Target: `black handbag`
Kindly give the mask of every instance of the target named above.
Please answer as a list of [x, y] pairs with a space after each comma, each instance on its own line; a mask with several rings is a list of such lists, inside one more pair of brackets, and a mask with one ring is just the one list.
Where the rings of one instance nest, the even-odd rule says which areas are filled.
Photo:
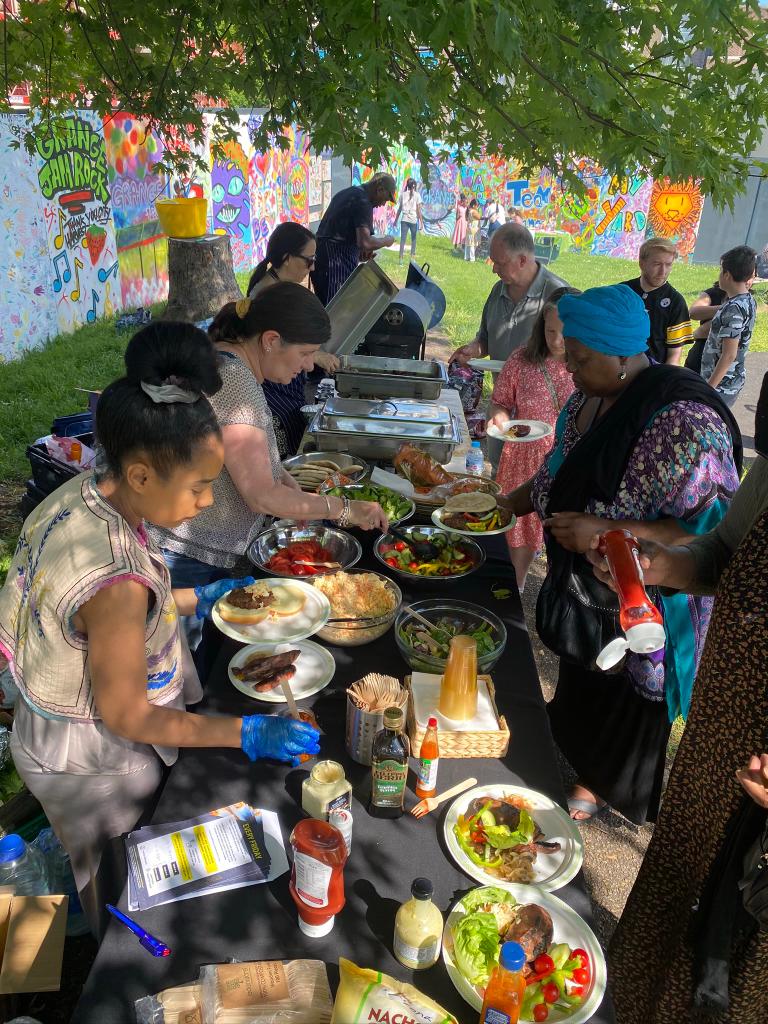
[[606, 645], [623, 634], [619, 619], [619, 602], [616, 594], [595, 577], [591, 564], [582, 556], [566, 551], [554, 542], [547, 545], [548, 573], [539, 593], [536, 609], [536, 629], [543, 643], [559, 657], [589, 669], [596, 670], [596, 658]]
[[768, 821], [767, 821], [761, 832], [746, 854], [743, 865], [744, 875], [739, 883], [744, 908], [758, 923], [761, 930], [768, 930]]

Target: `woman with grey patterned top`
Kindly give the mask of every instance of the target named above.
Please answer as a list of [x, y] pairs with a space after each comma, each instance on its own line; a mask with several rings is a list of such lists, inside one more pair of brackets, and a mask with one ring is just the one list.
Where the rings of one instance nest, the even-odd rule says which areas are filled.
[[[285, 517], [300, 520], [328, 519], [366, 529], [387, 530], [388, 521], [379, 504], [304, 493], [281, 465], [271, 415], [261, 387], [264, 379], [287, 385], [300, 371], [310, 369], [319, 346], [330, 338], [330, 320], [320, 301], [307, 288], [285, 281], [263, 291], [255, 300], [244, 299], [224, 305], [208, 330], [221, 356], [222, 389], [211, 399], [223, 435], [225, 467], [213, 485], [214, 502], [210, 509], [170, 530], [156, 530], [153, 534], [162, 547], [174, 581], [183, 580], [185, 585], [199, 585], [225, 575], [244, 557], [249, 544], [263, 530], [266, 517]], [[199, 643], [201, 627], [190, 621], [186, 627], [192, 648]]]

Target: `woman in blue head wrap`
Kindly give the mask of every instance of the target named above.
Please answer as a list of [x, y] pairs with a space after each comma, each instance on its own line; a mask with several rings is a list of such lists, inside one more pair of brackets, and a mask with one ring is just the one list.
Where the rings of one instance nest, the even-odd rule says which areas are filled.
[[[624, 284], [564, 296], [558, 303], [566, 350], [566, 364], [577, 388], [557, 421], [554, 447], [533, 479], [507, 496], [506, 503], [517, 515], [537, 513], [544, 522], [549, 572], [539, 599], [536, 622], [545, 642], [561, 656], [558, 687], [548, 709], [555, 739], [579, 777], [568, 803], [575, 820], [586, 820], [607, 803], [636, 823], [656, 819], [671, 720], [686, 713], [712, 598], [660, 597], [666, 637], [666, 649], [648, 657], [630, 653], [610, 675], [595, 669], [597, 650], [586, 652], [584, 642], [572, 644], [552, 606], [575, 599], [566, 585], [574, 576], [595, 583], [585, 556], [593, 537], [617, 521], [640, 537], [673, 544], [714, 527], [724, 514], [739, 481], [741, 438], [735, 419], [713, 390], [691, 371], [655, 364], [645, 352], [650, 323], [641, 299]], [[598, 611], [580, 608], [584, 615], [599, 617]]]

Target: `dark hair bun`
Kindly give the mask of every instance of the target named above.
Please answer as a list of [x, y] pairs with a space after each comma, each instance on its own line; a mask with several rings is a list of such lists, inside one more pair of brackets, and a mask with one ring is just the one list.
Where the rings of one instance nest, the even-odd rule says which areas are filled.
[[189, 390], [208, 395], [216, 394], [222, 384], [218, 368], [219, 356], [207, 334], [192, 324], [183, 322], [156, 321], [141, 329], [129, 341], [124, 357], [127, 379], [136, 384], [143, 382], [158, 385], [172, 377], [184, 381]]
[[[187, 463], [192, 459], [197, 445], [220, 432], [215, 414], [205, 395], [215, 394], [222, 384], [218, 368], [219, 354], [206, 334], [190, 323], [158, 321], [143, 328], [132, 337], [125, 352], [126, 376], [112, 383], [103, 391], [96, 408], [96, 433], [106, 472], [116, 478], [120, 478], [126, 458], [139, 452], [148, 457], [162, 476], [169, 476], [177, 465]], [[157, 403], [141, 387], [141, 383], [161, 385], [170, 378], [188, 390], [201, 393], [196, 402]]]

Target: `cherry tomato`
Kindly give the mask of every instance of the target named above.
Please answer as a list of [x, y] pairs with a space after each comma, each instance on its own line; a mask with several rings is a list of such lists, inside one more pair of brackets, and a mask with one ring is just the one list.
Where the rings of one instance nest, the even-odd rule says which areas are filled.
[[590, 964], [589, 956], [585, 950], [580, 948], [576, 948], [571, 953], [570, 959], [579, 959], [581, 968], [589, 968]]
[[560, 996], [560, 992], [558, 987], [554, 982], [550, 982], [542, 985], [541, 991], [544, 998], [547, 1003], [556, 1003]]
[[415, 561], [411, 561], [408, 566], [409, 570], [414, 571], [418, 569], [419, 568], [419, 564]]
[[549, 1013], [549, 1009], [546, 1003], [538, 1003], [533, 1008], [533, 1018], [535, 1022], [542, 1022], [547, 1020]]
[[389, 566], [397, 568], [398, 564], [397, 560], [393, 557], [389, 558], [384, 559]]
[[399, 541], [395, 543], [394, 547], [396, 551], [401, 552], [405, 551], [407, 549], [407, 545], [404, 541]]
[[550, 975], [555, 969], [555, 965], [553, 959], [547, 954], [542, 954], [536, 958], [534, 965], [535, 973], [542, 975]]
[[590, 978], [590, 974], [587, 968], [582, 967], [574, 970], [573, 973], [573, 980], [580, 985], [588, 985]]
[[580, 998], [584, 996], [585, 992], [583, 987], [575, 987], [571, 989], [570, 994], [571, 996]]

